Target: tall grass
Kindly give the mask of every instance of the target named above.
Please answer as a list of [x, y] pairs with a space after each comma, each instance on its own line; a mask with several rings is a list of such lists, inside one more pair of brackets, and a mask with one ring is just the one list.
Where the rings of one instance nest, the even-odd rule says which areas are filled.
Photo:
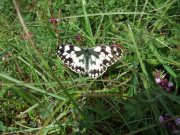
[[[180, 64], [179, 37], [180, 33], [179, 28], [179, 10], [180, 4], [178, 0], [152, 1], [134, 0], [128, 1], [121, 0], [89, 1], [84, 0], [78, 1], [29, 1], [5, 0], [0, 2], [0, 56], [1, 60], [0, 65], [0, 130], [2, 134], [69, 134], [95, 134], [99, 135], [140, 134], [160, 134], [165, 135], [173, 132], [164, 125], [169, 121], [180, 117], [180, 111], [179, 84], [180, 80], [179, 71]], [[65, 44], [70, 43], [85, 48], [90, 48], [100, 44], [104, 44], [108, 45], [117, 44], [121, 46], [124, 51], [123, 56], [115, 65], [111, 66], [103, 76], [94, 80], [82, 75], [77, 74], [69, 70], [56, 55], [56, 48], [58, 44]], [[157, 70], [166, 73], [167, 80], [174, 85], [169, 92], [154, 81]], [[170, 120], [165, 121], [164, 124], [160, 123], [159, 118], [166, 113], [171, 116]]]

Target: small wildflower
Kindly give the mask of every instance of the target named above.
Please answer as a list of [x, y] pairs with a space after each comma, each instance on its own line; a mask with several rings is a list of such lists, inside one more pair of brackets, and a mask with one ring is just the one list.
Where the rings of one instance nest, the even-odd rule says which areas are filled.
[[180, 118], [176, 118], [175, 123], [177, 124], [175, 125], [180, 125]]
[[80, 42], [82, 40], [82, 36], [80, 35], [78, 35], [75, 37], [78, 42]]
[[155, 81], [160, 87], [169, 92], [172, 92], [174, 84], [166, 79], [166, 74], [162, 74], [164, 73], [160, 71], [156, 71], [155, 74]]
[[50, 21], [49, 19], [50, 23], [52, 23], [54, 25], [58, 24], [56, 23], [60, 21], [58, 20], [60, 19], [53, 17], [51, 19], [50, 17]]
[[[171, 116], [170, 114], [163, 114], [165, 115], [161, 115], [159, 118], [160, 123], [162, 123], [165, 128], [171, 133], [173, 134], [177, 134], [180, 133], [180, 131], [177, 126], [179, 123], [180, 125], [180, 118], [176, 118], [174, 121]], [[167, 120], [171, 119], [173, 120], [171, 120], [169, 121]], [[168, 121], [168, 122], [165, 122], [167, 121]]]
[[172, 82], [168, 82], [168, 87], [173, 87], [173, 83]]
[[155, 78], [156, 83], [160, 83], [161, 81], [161, 79], [159, 78]]
[[162, 122], [165, 121], [165, 120], [163, 116], [160, 116], [159, 119], [160, 123], [164, 123]]

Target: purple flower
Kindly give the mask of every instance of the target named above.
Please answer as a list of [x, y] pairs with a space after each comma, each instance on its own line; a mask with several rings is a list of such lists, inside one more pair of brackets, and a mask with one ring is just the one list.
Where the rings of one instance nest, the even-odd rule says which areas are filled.
[[177, 124], [175, 125], [180, 125], [180, 118], [176, 118], [175, 123]]
[[80, 42], [82, 40], [82, 36], [78, 34], [79, 35], [75, 35], [77, 36], [75, 37], [78, 42]]
[[[169, 132], [173, 134], [177, 134], [180, 133], [180, 131], [177, 126], [178, 125], [180, 124], [180, 118], [176, 118], [174, 121], [172, 118], [170, 114], [163, 114], [165, 115], [161, 115], [159, 118], [160, 123], [162, 123], [164, 128], [166, 128]], [[172, 120], [170, 120], [171, 118]]]
[[160, 116], [159, 119], [160, 123], [163, 123], [165, 120], [163, 116]]
[[54, 25], [58, 24], [56, 23], [59, 22], [59, 19], [54, 17], [51, 17], [49, 21], [51, 23]]
[[171, 93], [174, 89], [174, 87], [173, 89], [174, 84], [166, 79], [166, 74], [162, 74], [164, 73], [160, 71], [156, 71], [155, 74], [155, 82], [163, 89]]

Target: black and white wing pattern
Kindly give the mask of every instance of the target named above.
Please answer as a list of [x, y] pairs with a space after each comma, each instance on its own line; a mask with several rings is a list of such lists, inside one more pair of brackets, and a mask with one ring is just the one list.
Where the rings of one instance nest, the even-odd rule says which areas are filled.
[[82, 49], [76, 46], [70, 45], [59, 45], [57, 49], [57, 54], [61, 59], [64, 63], [65, 64], [72, 70], [78, 73], [84, 74], [86, 73], [85, 70], [85, 64], [83, 60], [84, 60], [84, 55]]
[[122, 49], [118, 47], [114, 46], [98, 46], [96, 47], [91, 49], [91, 60], [90, 58], [89, 62], [91, 66], [89, 66], [88, 75], [93, 78], [96, 78], [102, 75], [107, 69], [107, 67], [108, 67], [114, 64], [119, 58], [122, 54]]
[[70, 45], [59, 45], [57, 49], [57, 53], [58, 55], [65, 64], [72, 70], [78, 73], [84, 74], [88, 74], [89, 77], [93, 78], [97, 78], [103, 74], [107, 69], [108, 66], [110, 66], [116, 62], [122, 54], [122, 49], [118, 47], [114, 46], [98, 46], [94, 48], [88, 49], [83, 49], [76, 46]]

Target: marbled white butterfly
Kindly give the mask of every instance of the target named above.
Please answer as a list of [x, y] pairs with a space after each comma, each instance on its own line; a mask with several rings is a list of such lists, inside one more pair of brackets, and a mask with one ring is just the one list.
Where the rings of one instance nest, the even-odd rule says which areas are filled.
[[72, 70], [78, 73], [84, 74], [88, 74], [89, 77], [93, 78], [97, 78], [103, 74], [107, 69], [108, 66], [110, 66], [115, 63], [122, 54], [122, 49], [116, 46], [98, 46], [93, 48], [87, 49], [83, 49], [79, 47], [71, 45], [59, 45], [57, 49], [57, 54], [66, 65]]

